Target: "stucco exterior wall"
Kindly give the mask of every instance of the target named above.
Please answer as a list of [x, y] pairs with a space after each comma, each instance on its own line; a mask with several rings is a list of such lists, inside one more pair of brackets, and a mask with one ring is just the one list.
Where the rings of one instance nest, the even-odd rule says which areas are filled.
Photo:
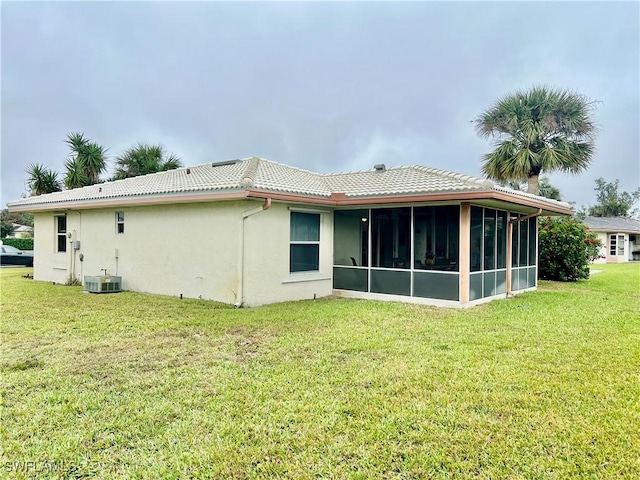
[[34, 278], [38, 280], [60, 283], [65, 283], [68, 278], [68, 274], [70, 266], [70, 257], [65, 253], [55, 253], [56, 241], [56, 228], [54, 215], [51, 213], [35, 213], [34, 218]]
[[607, 234], [602, 232], [596, 232], [597, 238], [602, 243], [602, 247], [600, 248], [600, 252], [601, 258], [597, 259], [592, 262], [595, 264], [602, 264], [607, 263], [608, 249], [608, 245]]
[[[296, 210], [295, 206], [274, 202], [269, 209], [251, 216], [245, 220], [244, 306], [255, 306], [268, 303], [324, 297], [332, 294], [333, 232], [333, 213], [329, 210], [320, 214], [320, 270], [316, 272], [289, 273], [290, 223], [290, 209]], [[311, 210], [312, 211], [324, 212], [324, 210]]]
[[[239, 303], [238, 294], [243, 291], [243, 305], [248, 306], [325, 296], [332, 294], [331, 274], [333, 250], [332, 235], [332, 213], [321, 213], [320, 272], [289, 274], [289, 209], [288, 205], [273, 203], [269, 209], [254, 214], [244, 219], [244, 242], [241, 238], [243, 213], [263, 205], [259, 200], [234, 201], [121, 208], [97, 209], [67, 212], [67, 232], [71, 234], [67, 244], [67, 252], [56, 253], [56, 232], [55, 213], [40, 213], [35, 216], [34, 279], [64, 283], [71, 277], [83, 282], [85, 275], [101, 275], [104, 268], [112, 275], [121, 275], [123, 290], [214, 300], [232, 304]], [[116, 211], [124, 211], [124, 234], [116, 233]], [[243, 260], [243, 289], [239, 285], [239, 264]], [[80, 241], [80, 250], [72, 249], [72, 240]], [[240, 247], [244, 243], [244, 256], [241, 260]]]
[[[71, 234], [69, 241], [80, 240], [80, 249], [75, 251], [69, 243], [66, 253], [55, 253], [56, 243], [55, 221], [52, 214], [38, 214], [35, 221], [37, 234], [34, 249], [34, 277], [38, 280], [65, 282], [70, 276], [82, 281], [85, 275], [100, 275], [105, 268], [109, 274], [121, 276], [123, 289], [150, 293], [208, 299], [229, 303], [234, 303], [237, 280], [236, 262], [241, 211], [259, 202], [219, 202], [192, 204], [67, 211], [67, 232]], [[116, 232], [116, 210], [125, 212], [124, 233]]]

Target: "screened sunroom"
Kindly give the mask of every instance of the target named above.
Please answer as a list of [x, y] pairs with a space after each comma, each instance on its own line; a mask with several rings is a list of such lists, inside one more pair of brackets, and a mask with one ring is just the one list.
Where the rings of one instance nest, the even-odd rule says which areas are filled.
[[[517, 212], [466, 203], [448, 204], [340, 209], [334, 211], [334, 251], [333, 288], [339, 294], [369, 298], [389, 298], [396, 296], [422, 303], [440, 303], [454, 306], [505, 295], [508, 290], [507, 274], [511, 277], [511, 292], [536, 287], [537, 223], [535, 216]], [[510, 255], [511, 265], [506, 263]]]

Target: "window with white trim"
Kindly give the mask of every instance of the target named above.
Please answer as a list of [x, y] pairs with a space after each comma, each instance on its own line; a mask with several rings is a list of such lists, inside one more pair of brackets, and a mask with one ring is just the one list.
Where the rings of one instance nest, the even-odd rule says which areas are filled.
[[290, 273], [313, 271], [319, 271], [320, 222], [320, 214], [314, 213], [291, 212], [290, 217]]
[[119, 211], [117, 212], [116, 213], [116, 231], [119, 235], [124, 233], [124, 220], [125, 216], [123, 211]]
[[67, 246], [67, 217], [63, 215], [53, 217], [55, 218], [56, 231], [56, 252], [66, 252]]

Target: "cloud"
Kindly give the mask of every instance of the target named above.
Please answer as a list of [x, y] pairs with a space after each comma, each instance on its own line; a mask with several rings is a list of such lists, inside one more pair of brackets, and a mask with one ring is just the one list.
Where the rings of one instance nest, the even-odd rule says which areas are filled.
[[444, 2], [332, 3], [116, 2], [2, 3], [2, 203], [19, 197], [24, 190], [25, 166], [36, 161], [61, 171], [68, 152], [63, 140], [70, 131], [81, 131], [109, 149], [112, 158], [137, 142], [160, 143], [181, 157], [187, 165], [255, 155], [319, 172], [371, 168], [374, 163], [427, 165], [479, 176], [481, 155], [492, 149], [490, 142], [476, 136], [470, 121], [504, 94], [539, 83], [571, 88], [601, 102], [594, 116], [601, 127], [593, 167], [579, 178], [553, 174], [567, 199], [583, 203], [594, 197], [594, 178], [620, 179], [627, 191], [640, 184], [639, 132], [640, 8], [637, 3]]

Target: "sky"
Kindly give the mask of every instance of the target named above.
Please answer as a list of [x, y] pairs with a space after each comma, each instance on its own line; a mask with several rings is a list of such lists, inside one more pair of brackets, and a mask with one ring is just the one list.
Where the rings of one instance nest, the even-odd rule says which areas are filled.
[[492, 142], [477, 135], [472, 121], [504, 95], [539, 85], [572, 90], [595, 102], [593, 117], [598, 127], [595, 155], [590, 169], [581, 175], [550, 173], [551, 183], [559, 188], [564, 199], [579, 207], [596, 204], [595, 179], [620, 180], [620, 190], [630, 191], [640, 187], [640, 2], [261, 2], [257, 3], [181, 2], [1, 2], [1, 205], [26, 195], [26, 167], [37, 162], [62, 173], [69, 152], [64, 140], [70, 132], [80, 132], [107, 148], [110, 165], [126, 149], [138, 143], [158, 143], [181, 158], [185, 166], [255, 156], [321, 173], [372, 169], [374, 164], [428, 166], [481, 177], [481, 157], [492, 150]]

